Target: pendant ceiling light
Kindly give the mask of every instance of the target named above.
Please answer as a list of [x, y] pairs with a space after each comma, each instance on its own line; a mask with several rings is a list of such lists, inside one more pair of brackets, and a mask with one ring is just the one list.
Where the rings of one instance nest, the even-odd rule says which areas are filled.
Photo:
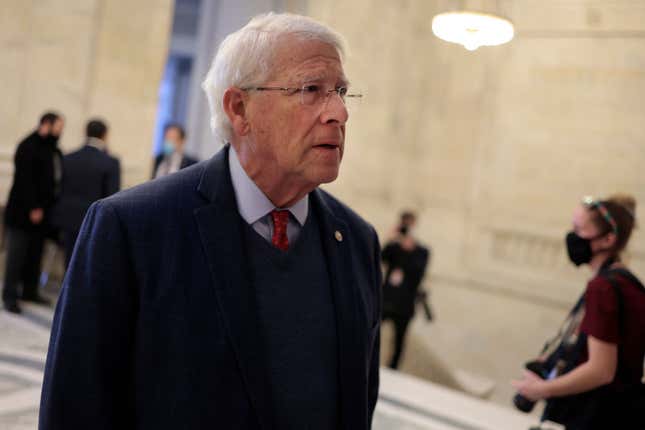
[[432, 21], [432, 29], [434, 34], [441, 39], [446, 41], [463, 45], [468, 50], [473, 51], [482, 46], [494, 46], [503, 44], [509, 42], [514, 37], [514, 25], [508, 20], [496, 15], [476, 12], [464, 11], [456, 11], [437, 14]]

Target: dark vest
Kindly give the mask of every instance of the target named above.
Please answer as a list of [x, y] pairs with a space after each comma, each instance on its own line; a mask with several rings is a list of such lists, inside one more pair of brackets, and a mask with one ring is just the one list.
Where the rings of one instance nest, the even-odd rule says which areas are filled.
[[318, 223], [314, 211], [311, 211], [297, 239], [287, 252], [279, 251], [245, 223], [245, 239], [248, 271], [255, 294], [263, 353], [267, 361], [267, 369], [276, 429], [336, 429], [339, 425], [339, 404], [337, 350], [335, 314], [327, 265], [323, 252]]

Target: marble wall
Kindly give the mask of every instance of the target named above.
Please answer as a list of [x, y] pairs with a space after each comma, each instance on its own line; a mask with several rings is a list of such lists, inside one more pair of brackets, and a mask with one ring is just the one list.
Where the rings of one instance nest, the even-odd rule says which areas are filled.
[[[389, 233], [401, 208], [413, 208], [420, 213], [418, 236], [435, 250], [428, 285], [434, 285], [437, 325], [413, 324], [413, 335], [438, 351], [446, 362], [494, 378], [504, 394], [495, 398], [509, 403], [508, 378], [540, 348], [547, 335], [554, 332], [567, 310], [582, 291], [589, 273], [585, 269], [576, 270], [567, 262], [563, 238], [570, 225], [572, 209], [584, 194], [603, 196], [619, 191], [634, 194], [645, 212], [645, 130], [639, 123], [645, 115], [645, 3], [636, 1], [552, 0], [545, 3], [525, 0], [492, 2], [515, 23], [517, 36], [510, 44], [470, 51], [437, 39], [431, 32], [431, 18], [437, 13], [449, 10], [450, 2], [435, 0], [353, 0], [309, 1], [308, 13], [334, 27], [347, 37], [352, 53], [346, 65], [351, 81], [366, 94], [362, 107], [349, 118], [346, 155], [339, 180], [327, 187], [376, 225], [382, 235]], [[645, 274], [645, 245], [642, 232], [636, 231], [627, 258], [642, 278]]]
[[[515, 1], [497, 2], [515, 23], [518, 36], [508, 45], [470, 52], [437, 39], [431, 32], [431, 16], [444, 10], [446, 2], [414, 0], [397, 2], [358, 0], [351, 2], [329, 0], [309, 3], [309, 13], [335, 27], [348, 38], [352, 52], [347, 65], [350, 77], [367, 95], [360, 109], [349, 119], [347, 152], [340, 179], [329, 187], [376, 224], [381, 232], [387, 232], [396, 220], [398, 208], [414, 207], [421, 214], [419, 234], [436, 249], [432, 272], [440, 276], [505, 284], [517, 294], [568, 303], [586, 275], [569, 268], [563, 248], [563, 237], [570, 224], [571, 210], [584, 194], [604, 196], [616, 191], [631, 192], [645, 206], [645, 179], [639, 168], [645, 161], [645, 130], [638, 125], [645, 111], [640, 95], [645, 87], [645, 4], [641, 2], [556, 1], [546, 2]], [[631, 263], [645, 276], [645, 247], [638, 231], [632, 241]]]
[[110, 150], [121, 159], [124, 187], [146, 180], [151, 164], [152, 135], [156, 113], [157, 93], [166, 56], [173, 6], [173, 0], [143, 0], [134, 2], [123, 0], [3, 0], [0, 5], [0, 89], [3, 95], [0, 104], [0, 201], [4, 202], [11, 184], [12, 158], [17, 142], [34, 128], [40, 115], [46, 110], [54, 109], [64, 114], [67, 122], [61, 145], [64, 151], [71, 151], [82, 143], [85, 123], [91, 115], [105, 118], [111, 127]]

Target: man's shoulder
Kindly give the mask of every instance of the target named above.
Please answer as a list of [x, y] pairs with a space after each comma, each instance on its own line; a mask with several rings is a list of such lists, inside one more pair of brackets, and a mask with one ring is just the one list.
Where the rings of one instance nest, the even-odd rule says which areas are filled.
[[18, 142], [17, 151], [34, 150], [38, 149], [38, 144], [40, 143], [41, 139], [38, 134], [34, 132], [26, 136]]
[[91, 166], [101, 165], [111, 159], [112, 157], [100, 150], [87, 145], [84, 145], [64, 155], [63, 159], [68, 163], [81, 163], [85, 165], [89, 162]]
[[98, 150], [100, 159], [107, 165], [112, 166], [116, 164], [120, 164], [120, 162], [119, 158], [114, 156], [107, 152], [103, 151], [99, 151]]
[[166, 209], [183, 207], [189, 209], [191, 200], [196, 200], [198, 196], [197, 187], [205, 167], [205, 163], [200, 163], [176, 173], [152, 180], [117, 193], [102, 200], [102, 204], [110, 206], [121, 212], [147, 214], [148, 212], [157, 213]]
[[100, 160], [104, 170], [107, 170], [108, 172], [112, 172], [116, 170], [120, 170], [120, 162], [119, 158], [109, 154], [105, 152], [101, 152]]
[[107, 154], [105, 155], [107, 155], [110, 162], [113, 166], [120, 166], [120, 159], [117, 157]]
[[64, 159], [71, 160], [78, 158], [82, 158], [88, 151], [88, 147], [85, 145], [82, 146], [64, 155]]
[[25, 136], [19, 143], [20, 144], [28, 144], [39, 143], [42, 139], [38, 134], [38, 133], [34, 131]]

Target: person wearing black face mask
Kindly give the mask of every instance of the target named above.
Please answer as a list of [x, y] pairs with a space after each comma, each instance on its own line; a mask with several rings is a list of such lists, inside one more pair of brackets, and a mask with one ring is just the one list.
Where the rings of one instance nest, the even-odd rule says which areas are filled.
[[397, 369], [403, 353], [405, 338], [409, 323], [413, 318], [420, 285], [425, 273], [429, 260], [430, 250], [418, 243], [411, 232], [416, 222], [416, 217], [414, 213], [406, 211], [401, 214], [400, 222], [392, 236], [388, 241], [382, 251], [382, 260], [386, 268], [383, 289], [383, 320], [391, 320], [395, 331], [392, 356], [388, 365], [391, 369]]
[[542, 419], [564, 424], [567, 430], [584, 430], [607, 429], [636, 430], [645, 428], [645, 419], [641, 412], [645, 399], [645, 386], [642, 382], [645, 352], [645, 287], [621, 261], [620, 255], [627, 245], [635, 224], [635, 200], [630, 196], [617, 195], [605, 200], [585, 198], [574, 214], [573, 230], [566, 235], [566, 247], [569, 258], [574, 265], [589, 265], [594, 274], [581, 298], [573, 309], [558, 336], [546, 346], [539, 366], [531, 366], [542, 370], [537, 374], [527, 370], [524, 379], [512, 382], [523, 399], [534, 402], [543, 399], [548, 400]]
[[[62, 155], [57, 145], [64, 126], [64, 120], [58, 113], [48, 112], [41, 117], [38, 128], [18, 144], [14, 159], [15, 166], [12, 186], [7, 203], [4, 220], [7, 243], [7, 254], [4, 283], [2, 297], [5, 308], [12, 313], [21, 313], [18, 299], [47, 305], [47, 300], [38, 293], [38, 284], [44, 240], [50, 229], [49, 220], [50, 210], [58, 197], [62, 176]], [[22, 285], [22, 294], [19, 294], [19, 285]]]

